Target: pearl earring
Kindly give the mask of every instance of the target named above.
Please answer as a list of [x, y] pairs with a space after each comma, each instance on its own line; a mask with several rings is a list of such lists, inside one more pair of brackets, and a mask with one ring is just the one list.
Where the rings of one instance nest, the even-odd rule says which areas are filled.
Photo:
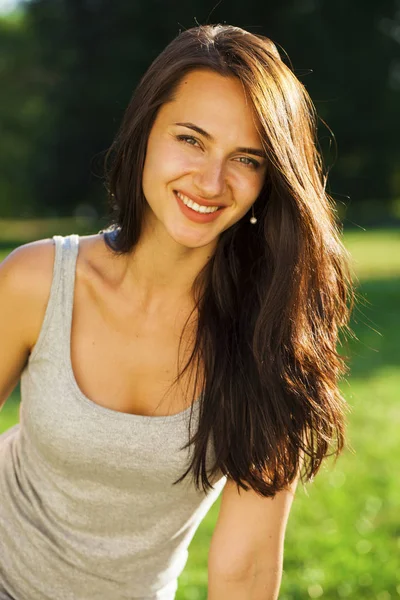
[[250, 219], [250, 223], [254, 225], [255, 224], [257, 223], [257, 219], [254, 215], [254, 205], [252, 205], [252, 217]]

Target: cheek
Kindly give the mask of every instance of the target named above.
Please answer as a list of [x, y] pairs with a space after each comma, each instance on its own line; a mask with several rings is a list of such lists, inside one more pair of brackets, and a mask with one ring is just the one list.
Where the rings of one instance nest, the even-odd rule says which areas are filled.
[[187, 153], [182, 152], [178, 145], [173, 142], [166, 141], [155, 145], [149, 144], [148, 153], [147, 152], [144, 168], [144, 178], [150, 182], [156, 181], [165, 183], [182, 175], [191, 170], [194, 166], [194, 162]]
[[232, 180], [232, 184], [234, 187], [238, 203], [244, 207], [249, 206], [255, 201], [261, 191], [262, 187], [262, 182], [257, 174], [253, 173], [249, 175], [238, 176], [236, 173]]

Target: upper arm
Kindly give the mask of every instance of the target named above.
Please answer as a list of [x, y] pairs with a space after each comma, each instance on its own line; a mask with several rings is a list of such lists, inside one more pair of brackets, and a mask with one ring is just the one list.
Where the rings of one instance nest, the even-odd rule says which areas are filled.
[[284, 535], [299, 476], [293, 482], [288, 488], [277, 493], [274, 498], [261, 497], [252, 489], [246, 491], [238, 487], [233, 480], [228, 479], [223, 490], [219, 514], [210, 545], [208, 560], [208, 567], [209, 575], [224, 576], [228, 578], [242, 578], [256, 567], [280, 575], [283, 563]]
[[13, 251], [0, 264], [0, 408], [14, 389], [27, 362], [31, 350], [36, 342], [44, 316], [51, 286], [54, 256], [53, 241], [49, 239], [31, 243], [20, 247]]

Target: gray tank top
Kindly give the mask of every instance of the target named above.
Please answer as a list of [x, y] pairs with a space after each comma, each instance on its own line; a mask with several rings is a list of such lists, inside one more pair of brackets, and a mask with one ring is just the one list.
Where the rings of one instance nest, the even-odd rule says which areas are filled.
[[[206, 494], [196, 490], [190, 473], [182, 483], [172, 486], [173, 482], [186, 470], [193, 448], [181, 450], [188, 439], [190, 408], [176, 415], [156, 417], [127, 414], [103, 407], [86, 397], [79, 388], [73, 373], [70, 356], [70, 342], [76, 263], [80, 237], [72, 235], [67, 237], [55, 236], [55, 258], [50, 296], [40, 334], [21, 377], [21, 400], [20, 423], [0, 436], [0, 597], [18, 600], [173, 600], [177, 589], [177, 579], [187, 563], [189, 545], [200, 523], [224, 487], [227, 478], [220, 473], [212, 479], [213, 489]], [[213, 465], [214, 450], [211, 442], [207, 458], [207, 470]], [[193, 427], [198, 421], [198, 400], [193, 407]]]

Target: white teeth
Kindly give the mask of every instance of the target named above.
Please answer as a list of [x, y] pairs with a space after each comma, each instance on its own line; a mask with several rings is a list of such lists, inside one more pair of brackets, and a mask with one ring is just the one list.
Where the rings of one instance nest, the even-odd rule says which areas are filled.
[[195, 211], [201, 213], [211, 213], [217, 211], [219, 207], [218, 206], [212, 207], [208, 207], [201, 205], [200, 205], [193, 201], [188, 198], [179, 192], [176, 192], [178, 196], [182, 201], [185, 205], [189, 207]]

